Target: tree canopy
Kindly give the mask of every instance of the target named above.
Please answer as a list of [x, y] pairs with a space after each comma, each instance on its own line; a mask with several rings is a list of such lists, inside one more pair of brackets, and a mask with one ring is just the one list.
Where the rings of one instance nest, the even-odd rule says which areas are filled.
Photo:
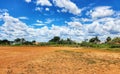
[[97, 36], [95, 37], [90, 39], [89, 42], [92, 43], [99, 43], [100, 41], [98, 37]]

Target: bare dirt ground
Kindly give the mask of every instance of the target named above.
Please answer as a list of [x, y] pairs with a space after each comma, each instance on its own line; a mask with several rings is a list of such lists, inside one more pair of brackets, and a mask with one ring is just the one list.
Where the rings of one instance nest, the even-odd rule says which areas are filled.
[[120, 74], [120, 53], [118, 52], [119, 53], [108, 51], [98, 50], [94, 50], [87, 48], [80, 48], [62, 47], [0, 47], [0, 74]]

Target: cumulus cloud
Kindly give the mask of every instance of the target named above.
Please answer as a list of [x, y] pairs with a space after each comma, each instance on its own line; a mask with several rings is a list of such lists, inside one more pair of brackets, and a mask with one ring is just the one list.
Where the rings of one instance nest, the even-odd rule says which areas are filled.
[[[22, 37], [26, 35], [25, 32], [27, 28], [28, 28], [26, 24], [20, 21], [19, 19], [11, 17], [8, 13], [4, 13], [2, 16], [2, 21], [3, 19], [4, 23], [0, 28], [2, 29], [0, 29], [0, 33], [3, 34], [2, 38], [9, 39], [7, 38], [11, 39], [17, 37]], [[6, 37], [3, 36], [6, 35]]]
[[[47, 26], [44, 26], [40, 28], [36, 29], [29, 26], [23, 22], [21, 21], [17, 18], [15, 18], [9, 15], [9, 13], [2, 13], [1, 15], [0, 13], [1, 17], [0, 19], [5, 23], [1, 25], [0, 28], [0, 37], [1, 35], [0, 39], [6, 39], [13, 40], [17, 38], [24, 38], [28, 40], [32, 40], [43, 41], [47, 41], [52, 38], [49, 36], [50, 32], [50, 31]], [[41, 23], [41, 21], [39, 20], [36, 21], [39, 23]]]
[[51, 30], [52, 34], [51, 32], [52, 36], [59, 36], [64, 39], [68, 38], [72, 38], [72, 39], [77, 41], [77, 38], [82, 38], [83, 34], [83, 31], [78, 29], [71, 28], [67, 26], [60, 26], [52, 25]]
[[[99, 36], [101, 40], [105, 40], [106, 37], [109, 36], [113, 37], [118, 36], [119, 36], [120, 32], [120, 28], [119, 30], [120, 26], [120, 22], [119, 18], [120, 20], [119, 12], [114, 11], [112, 11], [116, 13], [115, 16], [117, 17], [111, 16], [105, 16], [98, 19], [94, 19], [93, 17], [89, 18], [77, 18], [73, 17], [71, 18], [72, 22], [71, 21], [66, 23], [71, 27], [73, 27], [79, 31], [83, 32], [82, 38], [85, 39], [89, 39], [95, 36]], [[89, 23], [86, 23], [87, 22]]]
[[106, 17], [104, 18], [102, 18], [98, 20], [96, 20], [89, 24], [85, 24], [85, 30], [87, 34], [86, 33], [86, 37], [87, 35], [92, 37], [93, 36], [98, 36], [102, 39], [105, 39], [105, 37], [110, 36], [112, 37], [119, 36], [120, 32], [120, 28], [119, 30], [120, 26], [120, 22], [118, 18]]
[[[69, 0], [53, 0], [53, 3], [57, 6], [61, 8], [62, 8], [70, 13], [74, 14], [75, 15], [79, 15], [81, 13], [81, 9], [78, 8], [76, 4]], [[62, 9], [62, 11], [63, 11], [63, 10]]]
[[[29, 26], [23, 22], [21, 21], [17, 18], [15, 18], [9, 15], [9, 13], [2, 13], [4, 14], [0, 14], [1, 15], [1, 19], [4, 21], [4, 25], [3, 23], [1, 27], [0, 25], [0, 33], [1, 39], [5, 39], [14, 40], [16, 38], [24, 38], [28, 40], [32, 40], [43, 41], [47, 41], [51, 39], [51, 38], [55, 36], [59, 36], [63, 38], [74, 37], [74, 39], [76, 39], [75, 37], [79, 35], [82, 35], [83, 33], [82, 31], [76, 30], [71, 28], [67, 26], [59, 26], [53, 25], [50, 27], [48, 27], [44, 25], [43, 27], [39, 28], [33, 28]], [[41, 22], [43, 21], [37, 20], [35, 21], [39, 24], [44, 22]]]
[[[103, 28], [105, 28], [103, 29], [109, 32], [111, 33], [109, 34], [120, 34], [120, 28], [119, 30], [120, 26], [120, 20], [116, 18], [110, 18], [106, 19], [106, 23], [105, 21]], [[112, 20], [109, 20], [110, 19]]]
[[[73, 17], [72, 16], [71, 21], [66, 21], [64, 26], [53, 25], [48, 27], [46, 24], [49, 24], [53, 22], [55, 20], [50, 18], [43, 20], [45, 21], [40, 20], [36, 20], [36, 26], [40, 26], [40, 28], [34, 28], [29, 26], [25, 23], [23, 22], [18, 18], [16, 18], [12, 16], [7, 12], [1, 12], [0, 15], [0, 20], [1, 20], [5, 23], [0, 26], [0, 35], [1, 39], [8, 39], [12, 40], [19, 37], [24, 38], [28, 40], [46, 41], [47, 41], [54, 37], [55, 36], [60, 36], [62, 38], [71, 38], [71, 39], [79, 42], [80, 41], [85, 40], [83, 39], [88, 39], [95, 36], [99, 36], [102, 40], [109, 36], [113, 37], [118, 36], [120, 35], [120, 18], [119, 13], [116, 13], [116, 16], [118, 17], [105, 16], [100, 18], [96, 20], [95, 21], [93, 17], [89, 18], [79, 18]], [[88, 21], [90, 23], [84, 23]], [[114, 10], [113, 12], [115, 12]]]
[[108, 32], [103, 29], [103, 25], [98, 22], [94, 21], [94, 22], [84, 27], [87, 27], [85, 28], [87, 32], [88, 35], [91, 36], [102, 36], [100, 35], [104, 36], [102, 35], [107, 35]]
[[100, 6], [95, 8], [89, 12], [87, 13], [90, 14], [91, 17], [94, 18], [104, 17], [113, 15], [114, 14], [114, 10], [110, 8], [112, 7], [108, 6]]
[[52, 5], [49, 0], [37, 0], [36, 3], [37, 5], [46, 6], [52, 6]]
[[[81, 13], [82, 9], [79, 8], [75, 3], [72, 2], [71, 0], [52, 0], [50, 1], [50, 0], [35, 0], [36, 5], [38, 6], [39, 4], [40, 6], [53, 6], [53, 5], [58, 7], [61, 8], [61, 10], [57, 10], [58, 12], [68, 12], [74, 14], [74, 15], [80, 15], [80, 13]], [[41, 8], [40, 7], [37, 7], [35, 8], [36, 11], [41, 11]], [[28, 2], [28, 3], [31, 2], [31, 0], [25, 0], [26, 2]], [[46, 11], [49, 11], [49, 8], [45, 8]], [[51, 3], [51, 1], [53, 2]], [[54, 4], [52, 5], [52, 4]]]

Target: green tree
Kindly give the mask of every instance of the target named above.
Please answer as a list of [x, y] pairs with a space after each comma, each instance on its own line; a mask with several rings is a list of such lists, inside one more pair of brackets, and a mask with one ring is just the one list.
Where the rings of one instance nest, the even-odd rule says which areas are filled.
[[20, 42], [21, 40], [22, 39], [18, 38], [13, 41], [17, 42]]
[[32, 42], [33, 46], [36, 42], [34, 39]]
[[0, 40], [0, 44], [2, 44], [2, 40]]
[[26, 41], [24, 38], [18, 38], [14, 40], [14, 43], [17, 44], [24, 45]]
[[22, 43], [26, 42], [27, 41], [23, 38], [20, 39]]
[[115, 37], [112, 41], [112, 43], [120, 44], [120, 37]]
[[107, 37], [106, 40], [107, 43], [111, 41], [111, 37]]
[[60, 37], [59, 36], [55, 36], [53, 39], [49, 40], [49, 42], [58, 43], [60, 41]]
[[88, 41], [91, 43], [99, 43], [100, 41], [98, 37], [97, 36], [94, 38], [92, 38]]
[[11, 42], [6, 39], [5, 39], [0, 42], [4, 45], [9, 45], [10, 43]]

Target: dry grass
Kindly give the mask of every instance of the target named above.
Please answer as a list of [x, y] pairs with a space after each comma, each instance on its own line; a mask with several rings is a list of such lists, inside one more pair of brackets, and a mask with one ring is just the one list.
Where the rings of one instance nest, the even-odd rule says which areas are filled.
[[79, 48], [61, 47], [0, 47], [0, 74], [120, 74], [120, 53], [113, 52], [109, 51], [98, 50]]

